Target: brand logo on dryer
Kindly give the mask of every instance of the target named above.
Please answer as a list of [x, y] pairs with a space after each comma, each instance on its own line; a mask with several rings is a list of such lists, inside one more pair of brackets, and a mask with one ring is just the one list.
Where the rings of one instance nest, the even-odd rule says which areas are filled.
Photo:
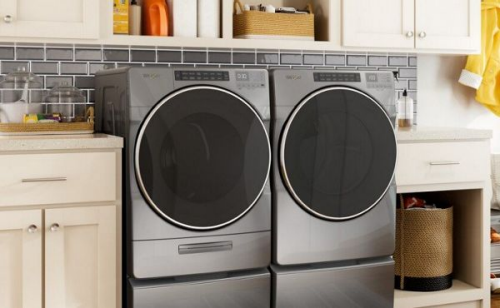
[[286, 75], [286, 79], [289, 80], [298, 80], [302, 79], [302, 76], [300, 75]]
[[159, 79], [161, 75], [159, 74], [148, 73], [141, 75], [146, 79], [154, 80], [155, 79]]

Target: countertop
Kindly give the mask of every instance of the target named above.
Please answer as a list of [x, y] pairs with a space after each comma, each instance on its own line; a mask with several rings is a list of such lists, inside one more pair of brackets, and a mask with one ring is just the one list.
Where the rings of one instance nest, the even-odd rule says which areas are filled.
[[123, 147], [123, 139], [119, 137], [102, 134], [84, 134], [80, 135], [48, 135], [26, 136], [0, 136], [0, 152], [9, 151], [27, 151], [60, 150], [98, 149], [118, 149]]
[[426, 141], [448, 141], [471, 140], [492, 139], [492, 131], [490, 130], [459, 128], [437, 127], [425, 127], [415, 126], [411, 128], [400, 128], [396, 130], [396, 135], [398, 142], [405, 143], [405, 142]]

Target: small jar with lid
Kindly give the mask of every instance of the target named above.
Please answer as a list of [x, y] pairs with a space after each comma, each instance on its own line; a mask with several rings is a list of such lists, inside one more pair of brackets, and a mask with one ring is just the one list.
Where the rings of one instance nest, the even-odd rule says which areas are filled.
[[86, 117], [87, 109], [90, 105], [86, 103], [86, 99], [81, 90], [66, 83], [63, 83], [56, 86], [50, 90], [44, 101], [47, 107], [49, 113], [60, 113], [63, 122], [83, 122], [87, 121]]

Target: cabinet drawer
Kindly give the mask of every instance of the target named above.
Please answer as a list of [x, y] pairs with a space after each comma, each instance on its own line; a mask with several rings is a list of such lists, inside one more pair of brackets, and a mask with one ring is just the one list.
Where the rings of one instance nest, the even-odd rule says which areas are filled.
[[444, 305], [434, 306], [426, 307], [429, 308], [478, 308], [482, 307], [481, 305], [481, 301], [469, 301], [471, 302], [466, 302], [450, 304]]
[[116, 200], [116, 152], [92, 152], [90, 153], [64, 153], [0, 155], [0, 206], [37, 205], [106, 201]]
[[484, 181], [488, 180], [490, 176], [489, 155], [490, 150], [488, 142], [482, 141], [475, 142], [452, 142], [430, 143], [420, 143], [398, 144], [398, 161], [396, 171], [396, 182], [398, 186], [406, 185], [435, 184], [470, 182]]

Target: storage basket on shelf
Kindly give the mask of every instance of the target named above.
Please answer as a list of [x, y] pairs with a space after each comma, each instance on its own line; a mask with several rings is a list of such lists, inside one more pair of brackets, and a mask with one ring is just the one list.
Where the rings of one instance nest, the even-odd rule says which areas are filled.
[[401, 209], [397, 209], [396, 218], [396, 248], [394, 256], [395, 262], [395, 287], [402, 290], [415, 291], [437, 291], [452, 288], [453, 256], [453, 208], [425, 210], [406, 210], [403, 206], [403, 196], [400, 194]]
[[495, 209], [500, 210], [500, 154], [492, 154], [491, 157], [491, 178], [493, 193], [492, 195], [491, 208]]
[[[235, 0], [234, 4], [233, 27], [233, 36], [237, 38], [262, 39], [277, 39], [304, 40], [313, 41], [315, 37], [314, 26], [314, 17], [312, 5], [308, 5], [309, 14], [300, 14], [272, 13], [257, 11], [244, 11], [240, 0]], [[242, 12], [237, 14], [238, 9]]]

